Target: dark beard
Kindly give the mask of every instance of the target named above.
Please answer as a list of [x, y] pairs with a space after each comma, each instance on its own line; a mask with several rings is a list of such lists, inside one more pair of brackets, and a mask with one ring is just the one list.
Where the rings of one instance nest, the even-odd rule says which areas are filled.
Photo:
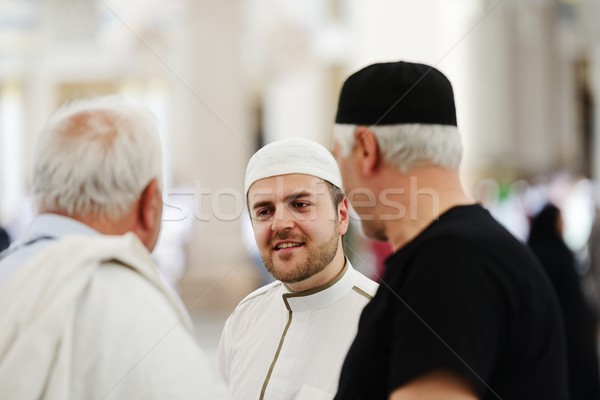
[[[295, 283], [305, 280], [322, 271], [334, 258], [337, 252], [339, 243], [339, 235], [337, 235], [337, 223], [329, 241], [322, 244], [318, 247], [312, 250], [305, 261], [298, 265], [292, 270], [288, 270], [283, 267], [276, 268], [271, 256], [273, 254], [270, 250], [268, 253], [261, 253], [262, 260], [266, 268], [276, 280], [286, 283]], [[289, 239], [289, 237], [279, 237], [280, 240]], [[301, 241], [306, 243], [302, 236]], [[285, 257], [281, 259], [286, 262]]]

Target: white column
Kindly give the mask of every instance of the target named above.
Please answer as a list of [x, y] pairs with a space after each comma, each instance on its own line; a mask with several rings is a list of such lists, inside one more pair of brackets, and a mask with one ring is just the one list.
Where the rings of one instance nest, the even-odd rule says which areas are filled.
[[466, 135], [470, 138], [468, 150], [468, 162], [474, 181], [503, 169], [508, 169], [514, 161], [511, 156], [515, 139], [514, 104], [512, 96], [515, 90], [512, 63], [514, 56], [512, 46], [512, 27], [509, 1], [500, 4], [490, 11], [482, 5], [489, 7], [491, 2], [483, 2], [479, 10], [473, 14], [463, 29], [472, 29], [466, 41], [470, 46], [469, 68], [470, 76], [468, 111], [470, 115]]
[[[593, 141], [592, 162], [592, 178], [597, 181], [600, 180], [600, 101], [596, 100], [594, 106], [593, 136], [592, 143]], [[600, 42], [593, 46], [590, 52], [590, 72], [591, 78], [592, 96], [596, 99], [600, 99]]]
[[[188, 36], [181, 60], [186, 59], [187, 67], [173, 71], [178, 75], [171, 82], [179, 109], [174, 110], [174, 119], [178, 121], [172, 137], [172, 153], [174, 182], [187, 185], [195, 199], [196, 210], [192, 210], [188, 218], [193, 218], [195, 235], [189, 246], [188, 270], [181, 284], [182, 295], [188, 306], [195, 305], [195, 309], [222, 307], [230, 308], [256, 286], [255, 271], [250, 266], [250, 255], [241, 240], [241, 208], [244, 203], [243, 180], [247, 160], [254, 150], [248, 124], [246, 91], [243, 81], [239, 44], [240, 26], [240, 6], [239, 2], [189, 1], [189, 13], [186, 19], [186, 32]], [[175, 66], [180, 67], [182, 63], [175, 61]]]
[[586, 2], [582, 10], [586, 12], [582, 20], [585, 20], [586, 26], [589, 30], [589, 37], [587, 38], [589, 42], [589, 66], [591, 93], [592, 98], [594, 101], [593, 119], [592, 152], [592, 174], [591, 178], [598, 182], [600, 181], [600, 27], [597, 23], [597, 17], [600, 12], [600, 2]]
[[521, 170], [531, 173], [551, 173], [558, 165], [559, 124], [556, 99], [561, 95], [556, 65], [558, 61], [554, 40], [555, 28], [553, 9], [554, 5], [547, 2], [530, 2], [519, 2], [515, 10], [516, 27], [514, 77], [516, 82], [514, 99], [516, 120], [515, 154]]
[[16, 216], [20, 215], [25, 193], [26, 170], [23, 158], [23, 121], [23, 103], [22, 94], [19, 86], [15, 84], [8, 84], [0, 88], [0, 206], [0, 225], [17, 223]]
[[265, 144], [282, 138], [299, 137], [317, 141], [326, 146], [327, 131], [323, 129], [326, 125], [324, 111], [327, 105], [323, 103], [328, 98], [324, 95], [326, 84], [326, 80], [324, 68], [308, 64], [287, 73], [267, 83], [265, 98]]

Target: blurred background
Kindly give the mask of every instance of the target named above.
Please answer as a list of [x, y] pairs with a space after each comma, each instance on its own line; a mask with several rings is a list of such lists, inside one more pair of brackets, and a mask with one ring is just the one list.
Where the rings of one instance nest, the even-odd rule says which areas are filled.
[[[64, 102], [83, 96], [118, 93], [145, 103], [157, 116], [166, 155], [165, 217], [159, 246], [154, 255], [167, 280], [177, 288], [198, 324], [200, 339], [212, 348], [225, 318], [241, 298], [268, 280], [260, 264], [243, 201], [243, 178], [247, 160], [261, 145], [284, 137], [305, 137], [329, 146], [336, 102], [341, 84], [349, 74], [369, 63], [402, 59], [434, 65], [448, 76], [455, 89], [459, 126], [464, 138], [465, 154], [462, 169], [466, 189], [519, 238], [526, 240], [530, 218], [550, 199], [562, 208], [565, 222], [564, 239], [578, 256], [581, 276], [589, 276], [588, 240], [596, 212], [596, 183], [600, 175], [600, 102], [600, 0], [583, 0], [227, 0], [0, 0], [0, 222], [14, 239], [24, 232], [32, 216], [28, 184], [32, 142], [49, 115]], [[376, 276], [389, 247], [362, 239], [355, 223], [345, 242], [354, 266], [371, 276]], [[591, 279], [585, 288], [593, 302], [595, 290]]]

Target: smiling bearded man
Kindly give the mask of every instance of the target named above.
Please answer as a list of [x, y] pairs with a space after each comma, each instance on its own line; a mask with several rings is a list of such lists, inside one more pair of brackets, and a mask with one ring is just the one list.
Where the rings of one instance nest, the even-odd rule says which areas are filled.
[[221, 339], [218, 358], [219, 370], [235, 399], [332, 399], [336, 391], [342, 362], [355, 335], [361, 311], [377, 290], [377, 284], [353, 269], [343, 253], [342, 237], [347, 231], [349, 222], [348, 201], [343, 194], [340, 173], [334, 158], [328, 150], [314, 142], [301, 139], [287, 139], [271, 143], [260, 150], [249, 161], [245, 178], [246, 196], [256, 242], [265, 266], [277, 281], [255, 291], [242, 300], [227, 321]]
[[[339, 235], [337, 231], [339, 224], [336, 224], [333, 229], [329, 240], [316, 246], [304, 261], [293, 270], [282, 269], [278, 269], [273, 260], [273, 252], [278, 251], [276, 243], [279, 241], [292, 240], [296, 241], [300, 245], [305, 245], [309, 239], [304, 235], [294, 236], [285, 232], [277, 233], [274, 237], [274, 243], [271, 248], [268, 248], [261, 252], [261, 258], [267, 271], [276, 279], [284, 283], [294, 283], [303, 281], [320, 272], [333, 260], [339, 248]], [[278, 256], [284, 262], [291, 260], [293, 258], [291, 254], [286, 254]], [[284, 246], [298, 246], [298, 245], [287, 244]]]

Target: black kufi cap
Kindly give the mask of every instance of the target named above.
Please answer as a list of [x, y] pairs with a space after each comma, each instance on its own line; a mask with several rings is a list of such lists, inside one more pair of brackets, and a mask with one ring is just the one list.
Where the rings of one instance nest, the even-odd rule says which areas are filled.
[[345, 81], [340, 94], [337, 113], [335, 122], [341, 124], [370, 125], [385, 125], [411, 123], [426, 124], [457, 125], [454, 99], [452, 87], [449, 81], [439, 70], [427, 65], [399, 61], [401, 62], [381, 63], [368, 66], [353, 74]]

